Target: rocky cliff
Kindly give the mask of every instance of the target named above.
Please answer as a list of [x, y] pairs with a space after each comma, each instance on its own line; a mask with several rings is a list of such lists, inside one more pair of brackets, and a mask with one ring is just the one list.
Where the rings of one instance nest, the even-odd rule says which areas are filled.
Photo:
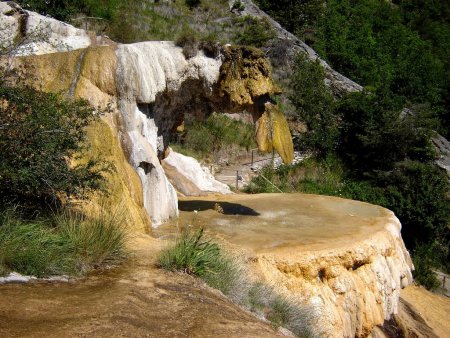
[[213, 112], [248, 112], [252, 114], [259, 134], [265, 129], [271, 129], [257, 139], [261, 148], [267, 150], [273, 146], [287, 163], [292, 161], [293, 149], [291, 137], [283, 115], [271, 113], [276, 110], [269, 96], [280, 92], [271, 80], [271, 69], [261, 52], [255, 49], [240, 47], [223, 47], [218, 54], [210, 58], [201, 50], [187, 60], [181, 49], [172, 42], [145, 42], [126, 45], [116, 45], [104, 39], [92, 37], [82, 30], [46, 17], [20, 9], [16, 4], [0, 2], [0, 6], [3, 48], [4, 54], [10, 57], [9, 62], [14, 68], [25, 70], [28, 83], [43, 90], [63, 92], [69, 97], [73, 96], [87, 99], [93, 106], [108, 110], [113, 118], [109, 119], [119, 131], [119, 137], [128, 160], [141, 178], [143, 193], [143, 203], [154, 226], [178, 214], [176, 191], [166, 176], [160, 162], [164, 158], [171, 134], [182, 122], [186, 113], [202, 119]]

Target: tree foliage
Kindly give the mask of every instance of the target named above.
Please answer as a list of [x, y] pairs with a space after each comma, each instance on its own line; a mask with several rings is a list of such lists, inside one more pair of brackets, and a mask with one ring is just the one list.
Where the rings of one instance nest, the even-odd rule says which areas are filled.
[[425, 106], [417, 106], [410, 109], [402, 110], [401, 99], [381, 89], [376, 92], [353, 93], [342, 99], [337, 105], [337, 113], [340, 117], [340, 136], [339, 153], [346, 161], [352, 170], [361, 174], [381, 170], [391, 170], [396, 163], [407, 159], [428, 162], [434, 159], [435, 153], [431, 143], [432, 129], [437, 124]]
[[339, 132], [338, 127], [338, 120], [335, 114], [332, 95], [330, 91], [326, 86], [324, 80], [324, 70], [319, 62], [310, 62], [304, 54], [299, 54], [296, 58], [291, 79], [291, 92], [289, 98], [294, 105], [298, 116], [306, 125], [308, 131], [305, 133], [297, 145], [307, 150], [312, 150], [318, 152], [321, 156], [336, 148], [337, 141]]
[[[440, 117], [441, 133], [449, 135], [450, 62], [448, 56], [450, 52], [450, 31], [449, 18], [450, 6], [448, 1], [401, 0], [392, 2], [377, 0], [354, 1], [350, 0], [333, 0], [321, 1], [309, 0], [295, 1], [285, 0], [276, 2], [259, 0], [259, 4], [289, 30], [310, 43], [314, 49], [338, 71], [365, 86], [372, 88], [382, 88], [399, 97], [406, 104], [429, 104], [431, 109]], [[303, 35], [306, 30], [310, 36]]]
[[235, 40], [238, 44], [245, 45], [253, 46], [259, 48], [264, 46], [269, 40], [273, 39], [276, 35], [274, 31], [268, 21], [263, 19], [259, 19], [249, 16], [245, 16], [235, 20], [235, 25], [239, 28], [235, 36]]
[[59, 94], [44, 93], [28, 87], [11, 87], [0, 84], [0, 201], [3, 206], [10, 204], [20, 204], [31, 211], [58, 205], [63, 198], [74, 196], [81, 197], [84, 191], [100, 187], [102, 171], [106, 170], [106, 164], [102, 164], [99, 159], [91, 159], [87, 161], [82, 161], [76, 157], [82, 149], [85, 138], [85, 127], [96, 117], [86, 101], [66, 99]]

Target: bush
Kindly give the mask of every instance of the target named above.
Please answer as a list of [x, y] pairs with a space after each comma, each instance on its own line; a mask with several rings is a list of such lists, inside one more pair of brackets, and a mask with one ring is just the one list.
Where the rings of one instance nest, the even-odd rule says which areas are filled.
[[86, 191], [100, 188], [102, 181], [102, 173], [110, 168], [107, 164], [92, 158], [87, 161], [77, 161], [77, 157], [83, 149], [83, 143], [86, 137], [85, 128], [89, 123], [98, 117], [86, 101], [65, 99], [59, 94], [44, 93], [28, 87], [9, 87], [0, 82], [0, 202], [2, 206], [19, 204], [30, 212], [48, 209], [60, 205], [62, 200], [71, 197], [82, 197]]
[[48, 218], [30, 221], [22, 218], [10, 209], [0, 213], [0, 268], [4, 273], [8, 271], [15, 271], [22, 274], [40, 277], [65, 274], [75, 275], [108, 265], [116, 264], [126, 257], [125, 245], [126, 233], [120, 220], [114, 211], [102, 211], [89, 218], [74, 212], [66, 211], [56, 215], [53, 219]]
[[235, 40], [236, 44], [252, 46], [259, 48], [265, 46], [268, 41], [276, 37], [276, 34], [269, 22], [265, 19], [261, 19], [255, 18], [251, 16], [244, 16], [244, 17], [235, 19], [235, 24], [238, 28], [235, 36]]
[[59, 20], [66, 21], [70, 20], [72, 17], [82, 13], [88, 16], [99, 17], [110, 20], [117, 14], [117, 10], [121, 1], [117, 0], [104, 0], [100, 1], [94, 0], [48, 0], [44, 1], [38, 0], [19, 1], [18, 2], [25, 9], [38, 12], [42, 14], [51, 16]]
[[176, 39], [175, 44], [183, 49], [183, 53], [186, 59], [192, 58], [193, 57], [197, 55], [199, 48], [199, 42], [197, 38], [193, 32], [189, 31], [185, 31]]
[[190, 8], [192, 9], [193, 8], [197, 7], [201, 4], [201, 0], [185, 0], [186, 5]]
[[341, 118], [341, 131], [339, 151], [349, 166], [360, 174], [379, 170], [390, 171], [395, 164], [407, 158], [424, 162], [434, 159], [434, 150], [431, 144], [432, 129], [435, 124], [433, 117], [426, 109], [418, 107], [408, 113], [401, 112], [402, 108], [401, 102], [382, 88], [376, 92], [367, 92], [350, 94], [340, 101], [337, 109]]
[[333, 99], [331, 92], [324, 83], [325, 71], [318, 61], [314, 62], [309, 60], [305, 54], [301, 53], [296, 56], [292, 75], [290, 81], [291, 91], [289, 98], [294, 106], [296, 117], [306, 124], [307, 131], [301, 135], [300, 140], [297, 145], [302, 149], [316, 152], [320, 155], [324, 155], [335, 150], [338, 143], [339, 131], [338, 127], [339, 119], [334, 110]]
[[184, 137], [183, 146], [188, 149], [204, 156], [211, 156], [215, 157], [222, 153], [228, 156], [232, 156], [234, 151], [241, 149], [248, 150], [256, 146], [253, 125], [234, 120], [222, 114], [213, 113], [204, 121], [197, 121], [186, 125], [186, 132]]
[[233, 10], [231, 11], [235, 10], [239, 12], [242, 12], [245, 8], [244, 4], [239, 0], [235, 0], [233, 3], [231, 10]]
[[435, 252], [436, 250], [436, 245], [432, 244], [420, 244], [414, 251], [412, 256], [415, 269], [413, 272], [413, 274], [415, 281], [430, 290], [434, 290], [438, 289], [441, 285], [441, 283], [432, 268], [436, 268], [440, 266], [441, 262], [437, 261], [436, 258], [439, 254], [439, 252]]
[[448, 226], [450, 219], [450, 201], [447, 195], [449, 188], [445, 172], [431, 164], [425, 164], [413, 161], [405, 161], [395, 166], [393, 170], [379, 179], [380, 183], [386, 186], [387, 206], [396, 213], [402, 224], [402, 236], [408, 248], [413, 249], [418, 245], [432, 242], [436, 240], [446, 242], [447, 247], [450, 233]]

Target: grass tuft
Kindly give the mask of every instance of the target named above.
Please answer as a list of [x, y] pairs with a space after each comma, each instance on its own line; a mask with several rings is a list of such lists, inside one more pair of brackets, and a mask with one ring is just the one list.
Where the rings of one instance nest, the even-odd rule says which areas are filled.
[[194, 232], [184, 230], [174, 246], [168, 248], [161, 253], [159, 260], [160, 267], [172, 271], [181, 271], [199, 277], [209, 285], [221, 291], [238, 304], [268, 319], [274, 327], [283, 326], [299, 336], [305, 337], [312, 336], [309, 323], [313, 312], [303, 306], [284, 296], [280, 295], [270, 287], [260, 282], [252, 282], [248, 273], [238, 261], [224, 253], [217, 244], [208, 239], [204, 239], [204, 231], [201, 229]]
[[75, 275], [81, 274], [93, 269], [117, 263], [125, 258], [125, 248], [126, 232], [117, 213], [113, 212], [100, 211], [92, 217], [87, 217], [72, 211], [65, 211], [51, 218], [32, 220], [22, 219], [16, 211], [8, 210], [0, 212], [0, 263], [0, 273], [4, 275], [11, 271], [15, 271], [25, 275], [41, 277], [64, 274]]
[[63, 236], [67, 237], [73, 247], [73, 253], [76, 259], [76, 271], [84, 272], [107, 265], [116, 265], [126, 257], [125, 243], [127, 236], [127, 232], [123, 225], [124, 221], [119, 210], [120, 209], [104, 211], [103, 209], [98, 209], [92, 216], [88, 217], [82, 214], [73, 211], [67, 210], [55, 216], [55, 220]]
[[194, 233], [185, 230], [174, 246], [163, 251], [158, 262], [162, 268], [173, 271], [180, 271], [197, 276], [204, 280], [207, 284], [220, 290], [225, 293], [229, 292], [233, 281], [237, 275], [238, 270], [232, 260], [222, 254], [220, 248], [217, 244], [203, 238], [204, 232], [202, 228]]

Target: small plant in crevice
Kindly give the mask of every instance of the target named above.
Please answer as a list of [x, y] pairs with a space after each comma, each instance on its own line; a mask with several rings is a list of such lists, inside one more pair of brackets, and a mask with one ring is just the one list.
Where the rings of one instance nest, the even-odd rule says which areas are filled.
[[233, 3], [233, 4], [231, 8], [232, 11], [242, 12], [245, 8], [244, 4], [239, 0], [235, 0]]
[[271, 287], [263, 283], [253, 281], [244, 267], [234, 258], [223, 252], [218, 244], [209, 239], [204, 239], [204, 229], [193, 232], [184, 230], [175, 245], [164, 250], [161, 254], [159, 260], [160, 267], [172, 271], [179, 271], [196, 276], [205, 281], [208, 285], [221, 291], [234, 302], [269, 320], [274, 327], [285, 327], [297, 335], [303, 337], [313, 336], [313, 330], [309, 324], [315, 311], [285, 296], [279, 294]]
[[189, 59], [197, 55], [197, 54], [199, 50], [199, 42], [197, 36], [192, 32], [188, 30], [184, 32], [176, 39], [175, 43], [178, 47], [182, 47], [183, 54], [187, 60], [188, 59]]

